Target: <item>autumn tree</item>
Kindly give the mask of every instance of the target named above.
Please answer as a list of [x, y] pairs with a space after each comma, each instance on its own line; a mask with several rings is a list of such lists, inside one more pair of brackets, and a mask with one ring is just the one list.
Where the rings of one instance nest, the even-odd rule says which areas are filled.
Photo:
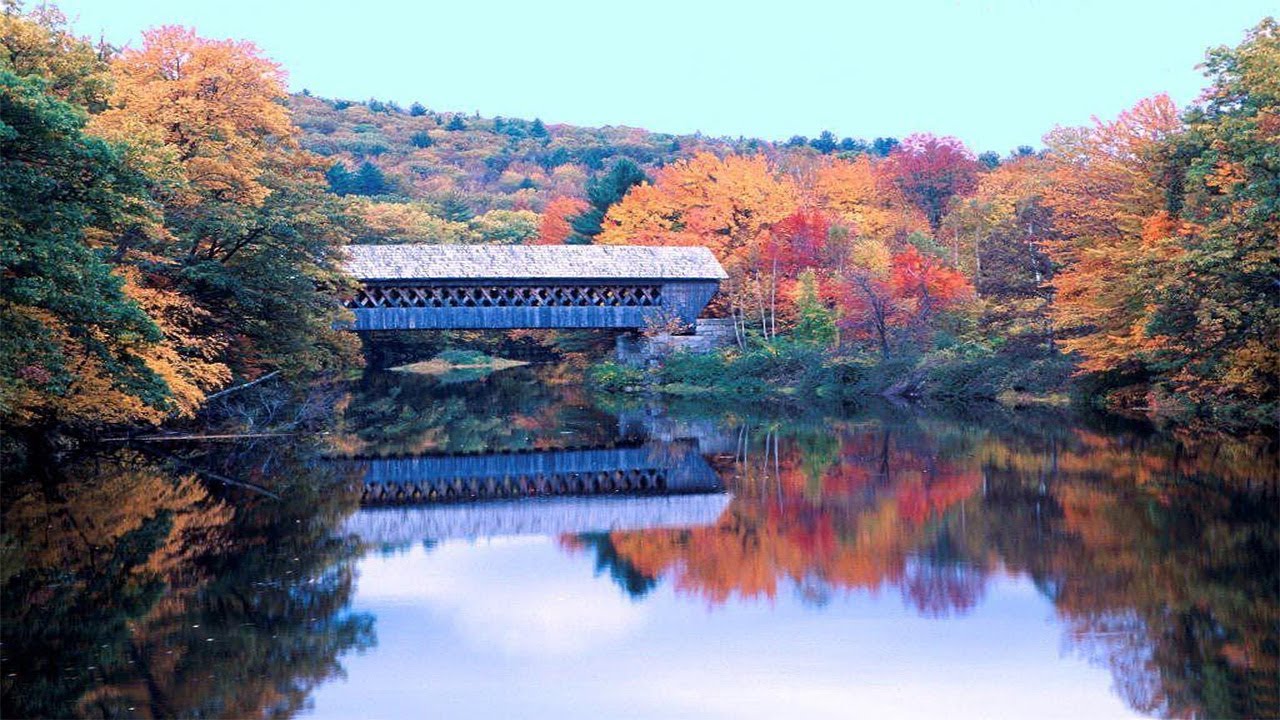
[[155, 273], [173, 279], [174, 288], [211, 314], [201, 331], [221, 339], [224, 361], [238, 374], [251, 377], [272, 368], [296, 372], [336, 369], [355, 361], [355, 339], [333, 329], [344, 315], [336, 300], [346, 282], [340, 270], [343, 208], [325, 189], [325, 162], [298, 149], [295, 129], [281, 100], [285, 97], [282, 71], [249, 43], [205, 40], [184, 28], [166, 27], [146, 32], [141, 48], [125, 52], [111, 64], [115, 87], [108, 109], [93, 118], [90, 130], [109, 139], [127, 140], [138, 150], [137, 163], [158, 181], [163, 228], [137, 228], [116, 237], [114, 252], [124, 261], [150, 259], [140, 283], [159, 284]]
[[539, 224], [538, 236], [535, 242], [539, 244], [565, 244], [572, 231], [570, 219], [584, 212], [588, 206], [586, 202], [578, 198], [566, 196], [560, 196], [550, 201], [543, 210]]
[[865, 154], [852, 160], [832, 159], [818, 166], [813, 173], [807, 189], [819, 206], [838, 218], [859, 236], [875, 237], [894, 242], [902, 241], [914, 232], [926, 232], [930, 229], [925, 215], [911, 203], [886, 174], [883, 168], [876, 164]]
[[1056, 237], [1052, 213], [1042, 198], [1050, 181], [1049, 163], [1035, 156], [1022, 156], [1000, 165], [980, 178], [977, 190], [971, 195], [957, 201], [943, 222], [943, 233], [952, 237], [952, 245], [960, 251], [960, 267], [972, 277], [975, 291], [983, 302], [981, 326], [986, 334], [1003, 339], [1008, 345], [1023, 345], [1028, 353], [1042, 354], [1054, 351], [1053, 332], [1049, 316], [1053, 293], [1051, 283], [1054, 267], [1042, 246]]
[[599, 241], [608, 244], [701, 245], [712, 250], [731, 274], [727, 289], [736, 315], [744, 325], [748, 314], [759, 319], [752, 323], [768, 338], [777, 324], [770, 321], [770, 298], [777, 293], [765, 283], [769, 270], [761, 265], [760, 244], [765, 241], [769, 229], [796, 210], [799, 197], [797, 186], [788, 178], [777, 173], [763, 156], [728, 156], [722, 159], [705, 152], [660, 169], [653, 183], [639, 185], [608, 211]]
[[973, 191], [981, 167], [972, 154], [958, 139], [951, 137], [938, 137], [928, 134], [916, 134], [907, 137], [890, 151], [884, 162], [887, 175], [898, 189], [923, 212], [932, 229], [936, 232], [952, 197]]
[[1080, 355], [1083, 372], [1142, 373], [1141, 355], [1151, 347], [1152, 340], [1146, 330], [1152, 308], [1163, 283], [1164, 254], [1180, 251], [1164, 242], [1174, 225], [1167, 212], [1167, 193], [1160, 183], [1168, 162], [1166, 142], [1182, 127], [1175, 107], [1166, 95], [1144, 100], [1109, 123], [1098, 122], [1093, 128], [1057, 131], [1046, 138], [1050, 149], [1051, 177], [1044, 191], [1044, 202], [1052, 211], [1061, 237], [1043, 244], [1050, 257], [1062, 267], [1052, 280], [1055, 295], [1052, 315], [1056, 328], [1063, 333], [1062, 348]]
[[[145, 359], [145, 351], [163, 338], [152, 319], [124, 292], [122, 278], [111, 272], [108, 249], [89, 245], [91, 236], [118, 232], [139, 217], [138, 197], [145, 192], [145, 178], [128, 167], [121, 147], [83, 134], [84, 113], [46, 93], [47, 81], [37, 77], [20, 77], [8, 69], [0, 69], [0, 261], [3, 272], [0, 290], [0, 415], [8, 421], [52, 420], [54, 415], [71, 416], [78, 420], [137, 420], [165, 409], [170, 389]], [[86, 384], [98, 391], [116, 390], [123, 407], [82, 391]]]
[[1185, 403], [1191, 410], [1205, 410], [1222, 420], [1240, 424], [1263, 424], [1276, 421], [1280, 389], [1280, 303], [1276, 301], [1280, 276], [1280, 168], [1276, 155], [1280, 134], [1280, 26], [1270, 18], [1252, 29], [1239, 47], [1211, 50], [1205, 66], [1211, 83], [1201, 103], [1186, 114], [1187, 131], [1176, 139], [1171, 155], [1185, 166], [1166, 173], [1165, 190], [1177, 206], [1168, 208], [1181, 222], [1149, 222], [1143, 241], [1158, 260], [1168, 265], [1145, 331], [1155, 345], [1149, 356], [1150, 367], [1160, 374], [1164, 403]]

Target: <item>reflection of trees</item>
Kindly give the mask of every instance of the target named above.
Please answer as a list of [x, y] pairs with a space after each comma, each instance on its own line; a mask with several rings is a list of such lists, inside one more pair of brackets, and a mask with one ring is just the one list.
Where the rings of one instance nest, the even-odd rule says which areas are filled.
[[566, 536], [560, 539], [562, 546], [571, 551], [588, 550], [594, 552], [596, 557], [595, 568], [597, 573], [609, 572], [612, 579], [633, 599], [638, 599], [647, 595], [657, 584], [656, 577], [645, 574], [620, 555], [609, 533], [588, 533], [574, 536]]
[[354, 543], [332, 536], [335, 525], [355, 507], [355, 495], [342, 491], [347, 479], [327, 476], [309, 461], [309, 450], [276, 447], [216, 460], [219, 472], [269, 486], [281, 499], [220, 488], [216, 499], [192, 476], [175, 476], [166, 464], [123, 451], [73, 465], [57, 476], [6, 486], [5, 529], [10, 539], [3, 592], [4, 674], [4, 717], [137, 716], [290, 716], [303, 707], [313, 686], [339, 673], [338, 654], [373, 643], [371, 619], [346, 612], [353, 586]]
[[477, 452], [544, 448], [568, 445], [603, 444], [614, 440], [614, 419], [591, 406], [574, 386], [544, 382], [546, 374], [556, 369], [531, 367], [502, 371], [473, 382], [442, 384], [432, 377], [400, 372], [371, 373], [358, 385], [342, 409], [335, 449], [346, 454], [372, 454], [442, 452]]
[[984, 568], [936, 553], [923, 563], [911, 560], [913, 552], [925, 545], [931, 531], [950, 506], [973, 494], [979, 479], [935, 458], [933, 447], [912, 445], [920, 436], [901, 436], [879, 426], [844, 426], [841, 433], [824, 429], [790, 434], [778, 427], [741, 430], [738, 456], [720, 468], [736, 498], [716, 525], [710, 527], [611, 533], [612, 543], [622, 559], [646, 577], [669, 576], [680, 591], [698, 595], [717, 605], [733, 598], [775, 598], [781, 582], [789, 582], [812, 602], [826, 602], [833, 592], [901, 585], [910, 570], [917, 589], [907, 597], [936, 606], [939, 598], [950, 598], [954, 603], [935, 612], [968, 609], [980, 594]]
[[1044, 586], [1053, 588], [1055, 603], [1079, 652], [1112, 668], [1118, 690], [1135, 709], [1160, 716], [1269, 717], [1280, 715], [1280, 670], [1277, 632], [1280, 626], [1280, 554], [1275, 533], [1280, 520], [1274, 497], [1226, 486], [1201, 485], [1202, 478], [1175, 476], [1160, 488], [1137, 491], [1130, 487], [1109, 487], [1068, 478], [1060, 480], [1044, 503], [1054, 505], [1043, 528], [1046, 551], [1010, 567], [1030, 573]]
[[1055, 606], [1077, 651], [1113, 670], [1118, 691], [1137, 711], [1165, 716], [1280, 717], [1280, 505], [1276, 498], [1274, 450], [1264, 445], [1218, 439], [1195, 444], [1133, 434], [1101, 434], [1060, 425], [994, 432], [976, 423], [907, 422], [896, 416], [887, 421], [865, 418], [811, 426], [786, 422], [741, 429], [738, 456], [717, 463], [735, 498], [714, 527], [610, 533], [614, 564], [646, 578], [666, 578], [677, 590], [719, 605], [735, 598], [773, 598], [788, 583], [806, 603], [823, 604], [842, 591], [897, 588], [908, 605], [927, 617], [966, 612], [980, 602], [992, 572], [1026, 573]]

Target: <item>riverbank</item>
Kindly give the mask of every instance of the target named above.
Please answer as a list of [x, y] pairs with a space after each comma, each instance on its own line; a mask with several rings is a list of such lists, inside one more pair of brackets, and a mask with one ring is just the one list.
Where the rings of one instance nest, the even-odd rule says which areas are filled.
[[1062, 406], [1070, 403], [1072, 365], [1062, 357], [1016, 358], [969, 346], [957, 346], [925, 354], [886, 356], [875, 354], [837, 354], [809, 344], [788, 341], [784, 339], [744, 350], [733, 348], [706, 354], [677, 353], [655, 368], [641, 369], [606, 360], [589, 368], [586, 381], [595, 389], [607, 392], [653, 392], [681, 396], [710, 396], [747, 399], [793, 399], [854, 400], [872, 395], [925, 400], [987, 400], [1011, 407]]

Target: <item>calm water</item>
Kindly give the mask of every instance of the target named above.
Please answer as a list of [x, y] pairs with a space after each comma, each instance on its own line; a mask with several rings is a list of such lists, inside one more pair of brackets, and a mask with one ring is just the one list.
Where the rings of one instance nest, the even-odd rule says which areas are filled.
[[841, 410], [593, 400], [557, 369], [523, 369], [452, 383], [393, 373], [373, 374], [342, 399], [328, 434], [244, 444], [153, 444], [80, 452], [4, 478], [2, 716], [391, 718], [396, 717], [1272, 717], [1280, 715], [1280, 517], [1274, 449], [1243, 443], [1173, 438], [1081, 424], [1057, 415], [995, 413], [980, 417], [879, 406]]

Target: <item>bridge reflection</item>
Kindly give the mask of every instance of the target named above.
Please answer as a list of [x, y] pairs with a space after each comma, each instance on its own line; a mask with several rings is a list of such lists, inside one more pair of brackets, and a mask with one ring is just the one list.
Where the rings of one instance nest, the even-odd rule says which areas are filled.
[[373, 544], [401, 544], [414, 541], [517, 535], [553, 535], [713, 525], [730, 503], [722, 482], [703, 457], [695, 440], [649, 441], [631, 446], [461, 455], [386, 457], [346, 460], [363, 466], [362, 508], [348, 520], [346, 530]]

